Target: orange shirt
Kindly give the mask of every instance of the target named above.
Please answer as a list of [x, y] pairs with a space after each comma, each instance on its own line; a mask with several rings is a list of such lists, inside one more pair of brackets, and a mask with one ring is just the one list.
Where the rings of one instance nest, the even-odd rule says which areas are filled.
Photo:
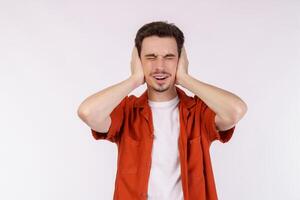
[[[146, 90], [139, 98], [133, 95], [126, 96], [110, 114], [112, 123], [107, 133], [101, 133], [91, 129], [92, 134], [95, 139], [104, 139], [117, 144], [118, 151], [117, 168], [115, 183], [114, 200], [146, 200], [151, 164], [151, 156], [154, 134], [151, 109], [148, 104], [148, 95]], [[189, 96], [182, 90], [179, 87], [175, 86], [180, 100], [178, 104], [179, 108], [180, 134], [179, 133], [178, 143], [180, 162], [182, 187], [185, 200], [214, 200], [218, 199], [214, 179], [209, 149], [211, 144], [214, 140], [218, 140], [224, 143], [230, 140], [234, 131], [235, 127], [228, 130], [218, 132], [215, 125], [215, 113], [199, 98], [195, 94], [194, 97]]]

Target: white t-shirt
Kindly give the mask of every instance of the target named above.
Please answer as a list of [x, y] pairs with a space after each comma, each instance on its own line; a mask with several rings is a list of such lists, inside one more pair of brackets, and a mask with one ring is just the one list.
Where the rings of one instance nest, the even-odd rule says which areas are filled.
[[180, 132], [179, 115], [178, 105], [179, 99], [177, 95], [176, 97], [168, 101], [160, 102], [151, 101], [148, 99], [149, 106], [151, 107], [153, 119], [154, 131], [154, 140], [152, 152], [152, 161], [149, 180], [148, 187], [148, 200], [183, 200], [183, 196], [181, 178], [178, 144], [179, 130]]

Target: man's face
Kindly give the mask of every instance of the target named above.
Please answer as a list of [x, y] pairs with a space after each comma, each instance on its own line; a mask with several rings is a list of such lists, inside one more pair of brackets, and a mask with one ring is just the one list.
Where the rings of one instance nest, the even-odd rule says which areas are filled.
[[153, 36], [149, 37], [145, 37], [142, 43], [141, 54], [141, 60], [143, 67], [145, 78], [147, 85], [153, 89], [158, 92], [163, 92], [168, 90], [169, 88], [174, 86], [176, 75], [178, 61], [178, 57], [177, 44], [175, 38], [171, 37], [164, 37]]

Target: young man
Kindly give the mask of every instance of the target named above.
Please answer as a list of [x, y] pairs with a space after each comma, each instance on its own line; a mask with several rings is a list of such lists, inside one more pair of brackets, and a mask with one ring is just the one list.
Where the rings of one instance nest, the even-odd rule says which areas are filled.
[[[131, 76], [127, 79], [90, 96], [82, 102], [78, 109], [78, 115], [91, 129], [92, 134], [95, 139], [105, 139], [117, 144], [118, 154], [117, 171], [115, 185], [114, 199], [123, 200], [147, 199], [164, 200], [217, 200], [217, 195], [209, 152], [209, 147], [214, 140], [218, 140], [224, 143], [230, 139], [237, 123], [246, 113], [247, 106], [239, 97], [229, 92], [197, 80], [188, 73], [188, 61], [184, 45], [184, 36], [181, 30], [173, 24], [159, 21], [146, 24], [138, 30], [135, 40], [135, 46], [132, 51], [131, 70]], [[130, 92], [146, 82], [147, 89], [139, 98], [133, 95], [127, 96]], [[193, 98], [188, 96], [176, 85], [180, 85], [195, 94]]]

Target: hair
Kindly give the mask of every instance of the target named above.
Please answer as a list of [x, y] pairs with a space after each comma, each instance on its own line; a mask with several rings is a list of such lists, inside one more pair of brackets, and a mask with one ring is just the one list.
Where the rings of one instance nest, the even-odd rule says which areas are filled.
[[165, 37], [174, 37], [176, 41], [177, 45], [178, 55], [180, 57], [182, 46], [183, 48], [184, 40], [184, 35], [182, 31], [175, 25], [173, 23], [169, 23], [166, 21], [157, 21], [149, 23], [148, 23], [144, 25], [137, 31], [135, 39], [135, 45], [138, 51], [139, 58], [141, 56], [140, 53], [141, 55], [142, 42], [144, 38], [152, 36]]

